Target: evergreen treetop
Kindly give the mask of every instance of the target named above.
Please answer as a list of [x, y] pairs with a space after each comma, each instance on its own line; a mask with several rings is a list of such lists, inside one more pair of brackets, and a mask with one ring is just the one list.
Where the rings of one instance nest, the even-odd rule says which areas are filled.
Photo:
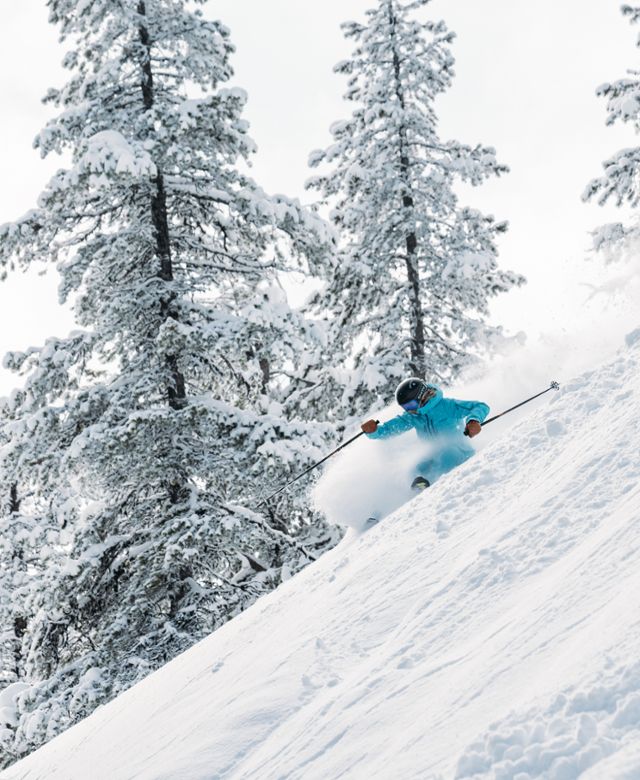
[[355, 368], [345, 392], [354, 412], [361, 413], [387, 396], [389, 383], [411, 374], [447, 383], [459, 372], [473, 354], [500, 331], [486, 324], [489, 298], [524, 281], [518, 275], [498, 269], [496, 239], [507, 225], [459, 203], [454, 182], [463, 180], [475, 185], [506, 171], [491, 147], [442, 140], [438, 132], [435, 99], [452, 84], [454, 62], [450, 47], [454, 37], [443, 22], [421, 21], [415, 13], [428, 3], [381, 0], [367, 14], [366, 23], [347, 22], [343, 27], [346, 37], [354, 41], [353, 55], [334, 68], [349, 79], [345, 99], [354, 106], [349, 118], [332, 124], [333, 145], [312, 153], [309, 164], [327, 169], [308, 182], [331, 207], [331, 218], [342, 234], [341, 252], [331, 269], [331, 283], [314, 301], [315, 310], [329, 313], [334, 325], [334, 342], [343, 361]]
[[[640, 146], [620, 150], [603, 163], [604, 174], [590, 181], [583, 193], [583, 201], [595, 199], [601, 206], [611, 200], [619, 207], [627, 205], [634, 209], [640, 204]], [[631, 125], [636, 133], [640, 132], [640, 71], [629, 69], [627, 77], [603, 84], [596, 90], [596, 94], [606, 99], [606, 125], [622, 122]], [[636, 219], [632, 224], [626, 225], [620, 222], [605, 224], [593, 232], [593, 245], [595, 250], [604, 250], [609, 258], [617, 258], [621, 252], [640, 236], [640, 229]], [[631, 24], [640, 23], [640, 6], [625, 5], [621, 6], [622, 15], [628, 16]], [[640, 34], [636, 45], [640, 47]]]

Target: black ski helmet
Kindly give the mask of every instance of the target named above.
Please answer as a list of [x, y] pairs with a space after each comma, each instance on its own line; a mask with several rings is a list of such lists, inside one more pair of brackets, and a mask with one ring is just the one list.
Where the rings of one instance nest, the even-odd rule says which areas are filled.
[[411, 377], [402, 381], [398, 386], [396, 390], [395, 397], [398, 404], [402, 406], [410, 401], [415, 399], [419, 400], [427, 391], [428, 387], [423, 379], [416, 377]]

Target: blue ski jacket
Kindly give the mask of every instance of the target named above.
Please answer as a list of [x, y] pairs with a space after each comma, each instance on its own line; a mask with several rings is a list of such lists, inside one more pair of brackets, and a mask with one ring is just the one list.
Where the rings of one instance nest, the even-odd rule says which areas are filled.
[[429, 384], [437, 394], [414, 414], [404, 412], [378, 427], [376, 431], [366, 435], [371, 439], [382, 439], [389, 438], [414, 429], [418, 437], [436, 443], [435, 452], [426, 460], [417, 465], [416, 472], [424, 476], [432, 482], [444, 473], [459, 465], [475, 453], [468, 438], [464, 437], [465, 425], [471, 420], [484, 421], [491, 410], [487, 404], [477, 401], [462, 401], [444, 397], [441, 389], [435, 385]]

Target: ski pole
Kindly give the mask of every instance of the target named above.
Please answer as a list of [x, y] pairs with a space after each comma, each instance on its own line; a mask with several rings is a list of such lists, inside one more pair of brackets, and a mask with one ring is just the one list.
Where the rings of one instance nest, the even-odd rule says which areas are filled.
[[[259, 503], [258, 503], [256, 508], [261, 506], [270, 500], [306, 474], [315, 469], [331, 457], [343, 449], [365, 433], [361, 431], [335, 449], [319, 461], [315, 463], [286, 483], [273, 493]], [[377, 424], [380, 421], [376, 421]]]
[[[546, 393], [553, 389], [553, 390], [557, 390], [561, 387], [557, 381], [552, 381], [548, 388], [504, 411], [484, 421], [481, 425], [483, 427], [493, 421], [524, 405]], [[466, 432], [465, 435], [469, 435]]]

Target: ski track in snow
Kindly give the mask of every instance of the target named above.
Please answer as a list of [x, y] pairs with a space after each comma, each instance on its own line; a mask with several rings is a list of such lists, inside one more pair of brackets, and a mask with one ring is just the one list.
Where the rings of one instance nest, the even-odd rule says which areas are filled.
[[634, 434], [640, 414], [639, 344], [632, 344], [610, 364], [570, 382], [545, 405], [480, 454], [362, 536], [351, 530], [341, 545], [208, 638], [28, 758], [1, 774], [3, 780], [65, 779], [218, 780], [457, 779], [637, 780], [640, 776], [640, 576], [640, 459]]

